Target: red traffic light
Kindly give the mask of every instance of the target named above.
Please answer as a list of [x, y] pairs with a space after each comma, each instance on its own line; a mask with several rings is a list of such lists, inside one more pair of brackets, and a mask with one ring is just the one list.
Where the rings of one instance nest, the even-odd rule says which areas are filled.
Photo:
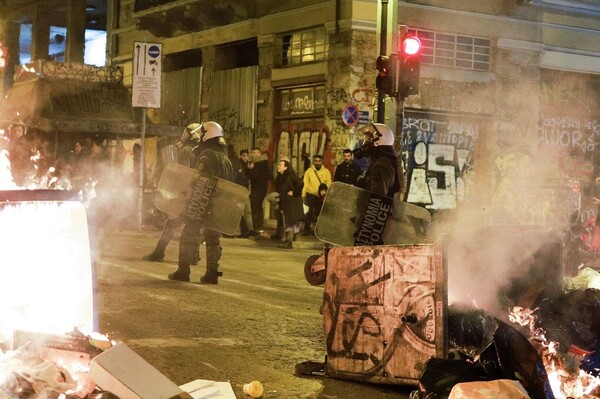
[[418, 37], [414, 36], [408, 36], [403, 39], [401, 47], [402, 54], [409, 55], [414, 55], [419, 53], [421, 48], [421, 43]]

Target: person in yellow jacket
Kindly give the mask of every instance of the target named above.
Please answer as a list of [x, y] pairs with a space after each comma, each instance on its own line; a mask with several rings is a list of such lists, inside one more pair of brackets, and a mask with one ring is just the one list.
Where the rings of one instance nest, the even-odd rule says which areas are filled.
[[332, 182], [331, 172], [327, 168], [323, 166], [323, 157], [320, 155], [313, 155], [313, 163], [304, 173], [303, 180], [304, 184], [302, 192], [302, 196], [306, 205], [308, 208], [305, 218], [304, 226], [302, 234], [306, 236], [314, 234], [313, 230], [311, 226], [316, 220], [320, 211], [320, 205], [323, 201], [319, 197], [320, 186], [323, 184], [328, 187]]

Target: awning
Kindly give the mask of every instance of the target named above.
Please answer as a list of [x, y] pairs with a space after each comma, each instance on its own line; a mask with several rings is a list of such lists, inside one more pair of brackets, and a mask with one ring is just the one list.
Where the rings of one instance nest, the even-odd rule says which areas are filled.
[[[126, 87], [118, 83], [104, 82], [93, 82], [65, 79], [58, 79], [39, 77], [22, 82], [16, 82], [0, 105], [0, 123], [3, 128], [18, 118], [27, 124], [28, 128], [49, 132], [82, 133], [100, 133], [139, 136], [142, 130], [141, 123], [136, 122], [129, 92]], [[148, 124], [146, 130], [147, 135], [178, 136], [181, 131], [181, 127], [169, 126], [160, 126]]]

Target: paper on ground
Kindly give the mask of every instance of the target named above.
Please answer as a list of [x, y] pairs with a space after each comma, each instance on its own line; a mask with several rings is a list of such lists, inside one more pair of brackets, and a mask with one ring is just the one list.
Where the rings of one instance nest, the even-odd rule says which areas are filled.
[[218, 382], [207, 380], [198, 379], [179, 386], [179, 388], [188, 393], [194, 399], [237, 399], [229, 382]]

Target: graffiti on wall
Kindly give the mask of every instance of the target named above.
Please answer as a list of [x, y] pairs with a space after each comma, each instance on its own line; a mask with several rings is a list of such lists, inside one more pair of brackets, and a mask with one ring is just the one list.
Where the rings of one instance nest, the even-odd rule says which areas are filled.
[[540, 85], [540, 111], [538, 123], [538, 151], [544, 155], [545, 162], [552, 166], [555, 174], [564, 180], [577, 181], [582, 190], [578, 201], [563, 202], [564, 213], [573, 208], [578, 209], [581, 222], [596, 212], [596, 207], [591, 205], [591, 194], [594, 190], [594, 178], [600, 173], [597, 169], [600, 164], [598, 161], [600, 138], [600, 78], [595, 75], [549, 70], [542, 70]]
[[16, 79], [24, 79], [33, 74], [44, 77], [49, 77], [57, 79], [69, 79], [90, 82], [103, 82], [122, 83], [123, 79], [123, 68], [119, 66], [110, 66], [102, 67], [76, 62], [63, 62], [51, 60], [39, 60], [28, 64], [20, 66], [16, 74]]
[[593, 152], [600, 141], [600, 122], [595, 119], [591, 119], [586, 117], [550, 115], [546, 113], [540, 113], [538, 141], [541, 146], [552, 146], [581, 154], [585, 154]]
[[592, 177], [593, 172], [593, 159], [600, 143], [600, 114], [598, 110], [600, 106], [600, 80], [597, 76], [585, 74], [569, 73], [558, 71], [542, 70], [540, 86], [540, 113], [538, 123], [538, 142], [540, 150], [554, 157], [557, 170], [565, 177], [576, 178]]
[[75, 115], [97, 119], [99, 114], [106, 113], [112, 114], [114, 119], [121, 118], [129, 121], [133, 121], [133, 116], [127, 90], [123, 87], [119, 85], [103, 83], [96, 83], [84, 85], [78, 82], [64, 82], [43, 85], [45, 89], [51, 95], [50, 100], [52, 112], [57, 116], [65, 116], [69, 117]]
[[245, 149], [250, 150], [252, 145], [251, 138], [254, 133], [254, 129], [250, 126], [244, 126], [244, 123], [238, 111], [228, 108], [224, 108], [211, 112], [210, 119], [217, 121], [222, 126], [226, 136], [226, 143], [231, 146], [235, 149], [236, 156], [240, 150]]
[[368, 87], [358, 87], [352, 91], [351, 98], [354, 104], [373, 104], [375, 96], [375, 92], [372, 88]]
[[482, 129], [482, 122], [474, 118], [452, 117], [448, 115], [431, 115], [407, 111], [403, 120], [403, 133], [402, 140], [405, 151], [403, 155], [404, 167], [407, 174], [407, 202], [425, 205], [428, 209], [455, 209], [459, 203], [468, 201], [472, 192], [474, 175], [473, 170], [473, 152]]
[[302, 177], [305, 169], [311, 164], [312, 156], [318, 154], [324, 156], [324, 164], [327, 166], [326, 146], [328, 142], [328, 136], [326, 131], [322, 130], [316, 130], [305, 128], [296, 130], [292, 132], [285, 130], [280, 133], [277, 141], [276, 150], [276, 159], [279, 160], [285, 159], [289, 160], [298, 176]]
[[549, 226], [566, 222], [569, 213], [578, 205], [578, 193], [573, 190], [573, 179], [554, 179], [546, 178], [538, 172], [539, 168], [534, 162], [534, 156], [518, 148], [516, 148], [496, 157], [494, 161], [498, 178], [498, 183], [495, 188], [492, 199], [493, 219], [494, 223], [522, 225], [542, 225]]

